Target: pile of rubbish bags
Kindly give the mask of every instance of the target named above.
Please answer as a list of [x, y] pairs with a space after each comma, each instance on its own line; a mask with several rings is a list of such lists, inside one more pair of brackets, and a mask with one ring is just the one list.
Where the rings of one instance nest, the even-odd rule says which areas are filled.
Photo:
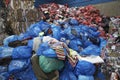
[[[106, 41], [104, 38], [100, 37], [99, 38], [100, 32], [97, 31], [97, 28], [87, 27], [89, 26], [79, 24], [77, 20], [73, 19], [71, 19], [62, 24], [64, 25], [63, 26], [52, 24], [46, 23], [48, 22], [41, 21], [37, 23], [33, 24], [29, 27], [25, 33], [21, 33], [20, 35], [13, 35], [6, 38], [5, 38], [3, 43], [4, 43], [3, 47], [0, 48], [2, 50], [1, 51], [0, 55], [1, 59], [6, 57], [11, 56], [12, 59], [9, 64], [6, 71], [4, 71], [0, 73], [6, 77], [4, 78], [8, 78], [12, 75], [17, 79], [23, 79], [21, 80], [27, 79], [26, 77], [27, 75], [22, 75], [20, 76], [21, 73], [27, 74], [26, 69], [28, 69], [31, 64], [32, 51], [34, 51], [37, 56], [39, 56], [39, 60], [38, 60], [40, 68], [45, 72], [43, 73], [49, 73], [55, 70], [58, 70], [59, 72], [59, 79], [62, 80], [80, 80], [86, 78], [86, 79], [94, 80], [94, 78], [93, 76], [95, 72], [96, 68], [95, 69], [95, 64], [91, 62], [83, 60], [82, 59], [81, 57], [93, 56], [93, 58], [101, 55], [101, 52], [102, 48], [106, 46]], [[23, 46], [11, 47], [10, 46], [15, 44], [12, 44], [10, 45], [11, 42], [18, 41], [24, 41], [26, 40], [28, 41], [27, 45]], [[27, 76], [31, 77], [31, 80], [36, 80], [36, 77], [32, 77], [35, 76], [33, 71], [33, 74], [31, 70], [27, 72], [30, 72], [32, 76]], [[20, 75], [18, 77], [17, 73], [18, 74]], [[72, 51], [68, 50], [71, 49]], [[4, 67], [6, 66], [1, 66]]]
[[[119, 46], [120, 38], [119, 40], [120, 23], [120, 19], [118, 18], [110, 18], [111, 20], [111, 24], [109, 24], [110, 20], [106, 17], [101, 17], [99, 11], [94, 8], [95, 7], [89, 6], [82, 8], [69, 8], [66, 6], [59, 5], [52, 3], [53, 4], [48, 4], [40, 6], [40, 10], [44, 11], [43, 12], [43, 20], [40, 20], [40, 21], [29, 26], [25, 32], [18, 35], [12, 35], [4, 39], [3, 44], [4, 45], [0, 47], [0, 79], [5, 80], [38, 80], [96, 80], [96, 78], [100, 79], [101, 80], [106, 80], [106, 76], [104, 74], [101, 63], [107, 63], [109, 54], [109, 43], [109, 39], [114, 38], [111, 44], [110, 45], [114, 46]], [[61, 17], [59, 18], [53, 18], [53, 14], [59, 15], [59, 11], [65, 14], [67, 10], [65, 9], [71, 10], [71, 14], [67, 13], [67, 16], [61, 14], [60, 16], [65, 17], [61, 21]], [[106, 32], [105, 30], [107, 25], [111, 26], [111, 29], [114, 27], [114, 31], [110, 30], [111, 34], [107, 33], [108, 29]], [[46, 15], [46, 10], [49, 15], [49, 16], [48, 20], [45, 15]], [[77, 15], [72, 13], [77, 13], [73, 11], [79, 11]], [[113, 51], [116, 51], [114, 47], [112, 47]], [[60, 11], [58, 10], [62, 9], [60, 10], [64, 9], [66, 10]], [[116, 54], [120, 54], [118, 50]], [[51, 8], [47, 6], [51, 6], [53, 8]], [[77, 16], [81, 17], [77, 19]], [[68, 18], [67, 17], [71, 16], [72, 17]], [[50, 13], [48, 12], [51, 11]]]

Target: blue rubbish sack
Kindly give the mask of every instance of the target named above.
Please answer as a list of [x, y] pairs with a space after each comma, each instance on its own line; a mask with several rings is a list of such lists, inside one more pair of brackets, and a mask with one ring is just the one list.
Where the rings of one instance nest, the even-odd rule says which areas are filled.
[[18, 40], [20, 40], [20, 41], [28, 38], [32, 38], [31, 37], [28, 33], [22, 33], [18, 36]]
[[71, 33], [71, 27], [68, 27], [64, 29], [64, 36], [68, 39], [72, 40], [73, 39], [77, 37]]
[[27, 60], [12, 60], [9, 65], [8, 68], [9, 75], [10, 74], [17, 73], [21, 71], [23, 71], [29, 66], [30, 60], [29, 59]]
[[94, 77], [92, 76], [80, 75], [78, 76], [78, 80], [94, 80]]
[[28, 64], [28, 67], [25, 69], [19, 72], [13, 74], [15, 78], [15, 80], [37, 80], [37, 79], [33, 71], [32, 66], [31, 64]]
[[44, 53], [42, 55], [46, 56], [47, 57], [57, 57], [57, 55], [54, 50], [50, 48], [51, 49], [48, 49], [42, 52]]
[[101, 80], [106, 80], [105, 75], [101, 72], [100, 71], [97, 75], [97, 77]]
[[31, 57], [32, 55], [32, 48], [31, 48], [27, 46], [20, 46], [15, 48], [14, 49], [12, 54], [12, 58], [15, 59], [27, 59]]
[[41, 30], [43, 31], [51, 27], [52, 26], [48, 23], [41, 20], [42, 21], [38, 22], [38, 24]]
[[27, 46], [31, 48], [32, 50], [33, 48], [33, 38], [32, 40], [28, 40], [28, 42]]
[[93, 29], [91, 30], [90, 28], [87, 32], [93, 36], [95, 37], [99, 37], [100, 33], [101, 32], [93, 31]]
[[30, 34], [29, 35], [29, 36], [34, 37], [36, 37], [40, 35], [38, 34], [42, 31], [44, 31], [49, 28], [50, 28], [50, 24], [41, 20], [41, 21], [35, 24], [33, 24], [27, 29], [26, 33]]
[[79, 22], [75, 19], [70, 19], [69, 22], [70, 25], [79, 25]]
[[0, 80], [5, 80], [5, 77], [1, 75], [0, 76]]
[[47, 42], [44, 43], [41, 43], [41, 45], [39, 45], [39, 47], [37, 51], [37, 55], [42, 55], [44, 53], [42, 52], [50, 48]]
[[85, 75], [92, 76], [93, 75], [95, 71], [95, 67], [92, 63], [85, 61], [81, 60], [83, 61], [78, 61], [77, 65], [75, 67], [74, 72], [77, 76], [81, 75]]
[[83, 47], [85, 48], [91, 45], [92, 45], [94, 44], [90, 41], [89, 40], [85, 40], [83, 43]]
[[7, 66], [0, 66], [0, 74], [4, 72], [7, 72]]
[[72, 67], [68, 61], [65, 62], [65, 67], [61, 72], [60, 70], [60, 75], [59, 80], [78, 80], [76, 76], [73, 72], [74, 68]]
[[1, 80], [8, 80], [8, 79], [10, 75], [8, 72], [2, 72], [4, 73], [0, 73], [0, 74], [3, 79], [0, 79]]
[[38, 56], [43, 55], [47, 57], [57, 57], [57, 56], [54, 50], [50, 48], [51, 47], [47, 44], [49, 43], [42, 43], [38, 49], [37, 51], [37, 55], [40, 55]]
[[14, 48], [8, 47], [0, 47], [0, 58], [3, 58], [8, 56], [12, 56], [12, 53]]
[[102, 48], [106, 47], [107, 43], [107, 41], [105, 39], [101, 38], [100, 39], [100, 48], [102, 51]]
[[61, 33], [61, 30], [59, 26], [53, 26], [52, 28], [53, 34], [53, 38], [58, 39], [56, 40], [60, 40], [61, 36], [60, 31]]
[[82, 55], [94, 55], [99, 56], [100, 54], [100, 48], [98, 46], [94, 45], [92, 45], [88, 46], [88, 47], [83, 49], [79, 54]]
[[79, 80], [77, 78], [72, 71], [70, 71], [64, 70], [61, 74], [59, 78], [59, 80]]
[[88, 28], [96, 32], [98, 29], [99, 28], [94, 27], [90, 27]]
[[[39, 34], [41, 31], [39, 24], [38, 23], [36, 24], [32, 24], [29, 29], [28, 29], [26, 33], [30, 36], [32, 37], [36, 37], [40, 35]], [[32, 26], [32, 27], [31, 28], [31, 26]]]
[[10, 42], [18, 40], [18, 36], [16, 35], [12, 35], [4, 39], [3, 44], [4, 46], [8, 46], [8, 45]]
[[79, 52], [80, 50], [78, 46], [82, 46], [82, 42], [78, 39], [74, 39], [70, 41], [69, 46], [70, 48], [74, 50]]

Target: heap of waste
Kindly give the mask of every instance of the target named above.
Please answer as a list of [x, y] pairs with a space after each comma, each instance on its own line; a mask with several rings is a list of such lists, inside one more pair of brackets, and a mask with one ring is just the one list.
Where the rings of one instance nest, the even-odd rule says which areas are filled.
[[[12, 35], [4, 39], [3, 44], [4, 45], [0, 47], [0, 78], [8, 80], [8, 79], [13, 80], [44, 80], [95, 80], [95, 76], [96, 77], [102, 80], [105, 80], [105, 77], [101, 70], [102, 70], [101, 63], [104, 63], [104, 59], [105, 61], [107, 56], [106, 57], [107, 53], [109, 53], [104, 51], [109, 51], [107, 46], [108, 36], [111, 36], [105, 34], [104, 26], [102, 25], [104, 19], [100, 15], [99, 11], [92, 7], [93, 6], [89, 6], [82, 8], [69, 8], [65, 5], [66, 8], [62, 8], [64, 6], [54, 4], [46, 4], [48, 5], [44, 5], [39, 9], [42, 10], [46, 10], [44, 12], [49, 11], [47, 10], [46, 11], [47, 6], [51, 5], [54, 9], [55, 11], [51, 10], [51, 8], [48, 7], [49, 10], [53, 11], [53, 15], [52, 12], [48, 13], [51, 15], [48, 19], [44, 18], [40, 21], [36, 23], [31, 25], [26, 31], [26, 32], [22, 33], [19, 35]], [[56, 16], [53, 18], [51, 17], [55, 14], [59, 14], [55, 12], [60, 12], [59, 9], [64, 9], [63, 14], [68, 9], [72, 11], [70, 15], [68, 15], [69, 13], [68, 12], [66, 16], [64, 15], [60, 17], [64, 16], [65, 20], [64, 19], [62, 20]], [[120, 42], [119, 35], [116, 33], [120, 31], [116, 31], [116, 32], [113, 36], [118, 38], [116, 42], [117, 44]], [[119, 29], [120, 25], [120, 24], [114, 24], [119, 26], [115, 27]], [[77, 11], [81, 11], [76, 14], [77, 15], [73, 14]], [[116, 18], [112, 23], [110, 24], [115, 23]], [[73, 17], [68, 18], [66, 18], [70, 16], [71, 15]], [[77, 16], [81, 16], [78, 18], [77, 20]], [[82, 12], [87, 12], [83, 14], [82, 13]], [[120, 21], [118, 18], [118, 22]], [[114, 50], [112, 46], [113, 52]]]

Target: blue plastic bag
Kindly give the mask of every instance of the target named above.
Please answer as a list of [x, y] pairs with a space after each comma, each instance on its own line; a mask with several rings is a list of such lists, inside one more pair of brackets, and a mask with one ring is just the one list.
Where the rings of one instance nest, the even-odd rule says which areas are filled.
[[59, 26], [53, 26], [52, 28], [53, 34], [53, 38], [58, 39], [56, 40], [60, 40], [61, 36], [60, 31], [61, 33], [61, 30]]
[[65, 67], [61, 72], [60, 70], [60, 75], [59, 80], [78, 80], [74, 73], [73, 72], [73, 68], [67, 60], [65, 63]]
[[85, 48], [91, 45], [93, 45], [93, 43], [91, 41], [87, 40], [83, 42], [83, 48]]
[[15, 48], [14, 49], [12, 54], [12, 58], [15, 59], [27, 59], [31, 57], [32, 55], [32, 48], [31, 48], [27, 46], [20, 46]]
[[92, 76], [80, 75], [78, 76], [78, 80], [94, 80], [94, 77]]
[[78, 25], [79, 24], [77, 20], [75, 19], [70, 19], [69, 22], [70, 25]]
[[100, 48], [102, 51], [102, 48], [106, 47], [107, 43], [107, 41], [105, 39], [101, 38], [100, 39]]
[[37, 80], [37, 79], [33, 71], [32, 66], [31, 64], [28, 64], [28, 67], [25, 69], [19, 72], [13, 74], [15, 78], [15, 80], [19, 80], [17, 79], [22, 80]]
[[33, 48], [33, 38], [32, 40], [28, 40], [28, 42], [27, 46], [31, 48], [32, 50]]
[[8, 79], [10, 75], [8, 72], [2, 72], [4, 73], [0, 73], [0, 74], [3, 79], [0, 79], [1, 80], [8, 80]]
[[18, 40], [20, 40], [20, 41], [28, 38], [32, 38], [32, 36], [31, 36], [26, 32], [27, 33], [22, 33], [18, 36]]
[[77, 78], [73, 73], [72, 71], [64, 70], [61, 74], [59, 78], [59, 80], [77, 80]]
[[75, 34], [74, 36], [71, 32], [71, 27], [67, 27], [69, 28], [64, 29], [64, 34], [66, 38], [71, 40], [75, 38]]
[[105, 75], [101, 72], [100, 71], [97, 75], [97, 77], [101, 80], [106, 80]]
[[0, 47], [0, 58], [5, 58], [3, 57], [11, 56], [14, 48], [8, 47]]
[[0, 80], [5, 80], [5, 77], [1, 75], [0, 76]]
[[38, 24], [41, 30], [43, 31], [51, 27], [52, 26], [48, 23], [41, 20], [42, 21], [38, 22]]
[[0, 66], [0, 74], [4, 72], [7, 72], [7, 66]]
[[27, 69], [28, 65], [29, 67], [30, 61], [31, 60], [12, 60], [9, 65], [8, 67], [8, 71], [10, 74], [17, 73], [21, 71], [25, 71], [23, 70]]
[[29, 36], [33, 37], [37, 37], [41, 31], [45, 31], [46, 29], [50, 28], [50, 24], [46, 23], [48, 22], [41, 21], [35, 24], [33, 24], [28, 28], [26, 32]]
[[57, 56], [54, 50], [50, 48], [51, 47], [47, 44], [49, 43], [42, 43], [38, 49], [37, 51], [37, 55], [40, 55], [38, 56], [43, 55], [47, 57], [57, 57]]
[[79, 52], [80, 50], [78, 46], [82, 46], [82, 42], [78, 39], [74, 39], [70, 41], [69, 46], [70, 48], [74, 50]]
[[91, 45], [81, 51], [80, 54], [83, 55], [95, 55], [99, 56], [100, 54], [100, 48], [98, 46], [94, 45]]
[[87, 75], [92, 76], [93, 75], [95, 71], [95, 67], [92, 63], [85, 61], [81, 60], [83, 61], [78, 61], [77, 65], [75, 67], [74, 72], [77, 76], [82, 75]]
[[18, 40], [18, 36], [16, 35], [12, 35], [4, 39], [3, 44], [4, 46], [8, 46], [8, 45], [10, 42]]
[[33, 24], [30, 26], [34, 26], [27, 30], [29, 31], [25, 32], [30, 36], [33, 37], [37, 37], [41, 31], [40, 26], [37, 24]]

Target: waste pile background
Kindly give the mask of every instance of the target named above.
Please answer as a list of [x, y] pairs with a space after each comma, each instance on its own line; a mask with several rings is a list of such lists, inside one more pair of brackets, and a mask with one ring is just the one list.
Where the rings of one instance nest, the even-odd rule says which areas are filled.
[[[110, 45], [115, 45], [116, 43], [118, 47], [119, 46], [120, 38], [119, 40], [120, 23], [120, 19], [115, 17], [113, 18], [107, 17], [100, 15], [100, 12], [92, 6], [89, 6], [81, 8], [68, 8], [67, 4], [65, 6], [52, 3], [51, 4], [47, 4], [40, 6], [39, 10], [44, 13], [41, 15], [43, 16], [42, 20], [29, 26], [26, 31], [18, 35], [13, 35], [8, 37], [4, 39], [3, 44], [4, 45], [0, 47], [0, 58], [3, 58], [7, 56], [12, 56], [12, 60], [8, 66], [0, 66], [0, 75], [3, 76], [8, 79], [12, 75], [16, 79], [20, 79], [24, 80], [25, 79], [32, 80], [36, 80], [32, 67], [31, 60], [30, 60], [33, 54], [32, 55], [32, 50], [34, 43], [33, 41], [35, 37], [42, 37], [49, 36], [58, 40], [59, 41], [63, 42], [71, 49], [77, 52], [80, 56], [84, 56], [84, 57], [93, 55], [96, 56], [100, 56], [105, 60], [107, 60], [109, 51], [107, 52], [110, 46], [106, 46], [109, 45], [107, 41], [112, 38], [108, 38], [112, 36], [113, 40]], [[79, 60], [74, 60], [78, 62], [75, 62], [73, 66], [72, 63], [69, 59], [69, 58], [64, 61], [64, 66], [62, 62], [61, 63], [63, 66], [56, 70], [59, 70], [59, 79], [62, 80], [86, 80], [91, 79], [89, 80], [94, 80], [94, 77], [97, 76], [99, 78], [104, 78], [101, 80], [105, 80], [104, 76], [100, 70], [95, 76], [94, 75], [97, 69], [98, 68], [102, 69], [100, 67], [96, 67], [95, 64], [91, 63], [87, 61]], [[58, 55], [57, 57], [56, 54], [55, 50], [52, 50], [48, 44], [49, 43], [42, 43], [39, 47], [36, 53], [38, 56], [45, 58], [44, 56], [58, 59]], [[29, 40], [28, 45], [26, 46], [21, 46], [13, 48], [9, 47], [8, 43], [19, 40], [20, 41]], [[110, 27], [109, 23], [111, 20], [112, 24], [112, 28], [108, 29]], [[65, 55], [66, 59], [69, 56]], [[114, 28], [115, 31], [111, 30], [110, 29], [112, 29]], [[111, 48], [114, 50], [117, 48]], [[114, 43], [115, 39], [117, 41]], [[118, 50], [118, 54], [120, 54]], [[43, 64], [42, 62], [39, 64]], [[102, 76], [99, 75], [101, 73]], [[108, 31], [113, 31], [111, 32]], [[43, 33], [42, 35], [40, 34]], [[47, 65], [47, 60], [46, 63]], [[27, 74], [29, 73], [30, 75]]]

